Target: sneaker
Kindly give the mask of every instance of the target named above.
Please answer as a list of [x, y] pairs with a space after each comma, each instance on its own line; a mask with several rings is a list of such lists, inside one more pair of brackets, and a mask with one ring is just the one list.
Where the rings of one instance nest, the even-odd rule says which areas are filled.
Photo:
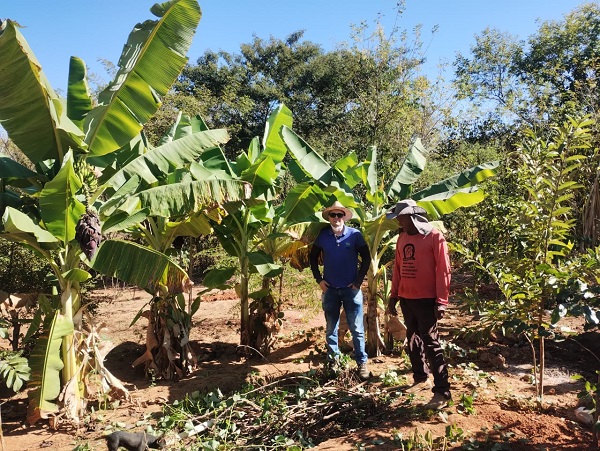
[[451, 397], [447, 397], [440, 393], [435, 393], [430, 401], [424, 405], [425, 408], [435, 410], [440, 410], [447, 407], [448, 403], [451, 399]]
[[367, 363], [363, 363], [358, 365], [358, 375], [360, 379], [364, 381], [369, 379], [370, 377], [370, 372], [368, 369]]
[[431, 390], [433, 387], [432, 383], [429, 379], [425, 379], [427, 380], [415, 382], [414, 384], [406, 389], [405, 392], [409, 394], [414, 394], [424, 390]]

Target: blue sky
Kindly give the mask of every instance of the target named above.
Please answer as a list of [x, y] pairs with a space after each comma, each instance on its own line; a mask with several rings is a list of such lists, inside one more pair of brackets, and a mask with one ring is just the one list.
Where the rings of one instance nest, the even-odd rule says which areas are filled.
[[[108, 78], [97, 60], [102, 58], [116, 63], [129, 33], [137, 22], [156, 18], [148, 11], [154, 2], [143, 0], [55, 0], [51, 1], [29, 0], [4, 0], [0, 5], [0, 18], [15, 20], [25, 27], [21, 31], [41, 64], [53, 87], [65, 91], [67, 80], [69, 59], [72, 54], [83, 59], [91, 71]], [[325, 51], [350, 38], [350, 25], [366, 21], [370, 24], [382, 13], [385, 30], [391, 29], [396, 18], [396, 0], [306, 0], [302, 1], [228, 0], [199, 0], [203, 15], [188, 56], [193, 63], [206, 49], [238, 52], [240, 44], [251, 42], [253, 34], [265, 39], [271, 36], [283, 39], [296, 30], [305, 29], [305, 39], [318, 43]], [[511, 33], [525, 39], [537, 30], [540, 21], [557, 20], [585, 1], [573, 0], [406, 0], [404, 13], [399, 17], [398, 26], [410, 31], [418, 24], [422, 24], [422, 40], [427, 44], [427, 73], [433, 74], [439, 62], [452, 62], [457, 52], [467, 53], [474, 40], [474, 36], [489, 26]], [[431, 38], [430, 30], [437, 25], [439, 31]]]

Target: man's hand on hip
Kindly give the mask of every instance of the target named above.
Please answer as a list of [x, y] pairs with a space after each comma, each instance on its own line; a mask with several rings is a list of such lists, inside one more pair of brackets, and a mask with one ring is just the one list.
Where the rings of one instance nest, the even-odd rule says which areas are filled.
[[329, 286], [325, 280], [321, 280], [321, 282], [319, 282], [319, 285], [321, 289], [323, 292], [327, 291], [327, 290]]

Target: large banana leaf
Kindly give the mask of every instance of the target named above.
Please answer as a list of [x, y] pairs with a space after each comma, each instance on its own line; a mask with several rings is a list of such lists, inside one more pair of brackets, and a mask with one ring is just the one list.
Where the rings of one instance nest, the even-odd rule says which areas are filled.
[[283, 126], [282, 131], [282, 137], [292, 156], [296, 161], [299, 167], [314, 180], [323, 186], [329, 186], [333, 184], [340, 184], [344, 183], [344, 176], [340, 171], [332, 167], [300, 137], [287, 126]]
[[202, 235], [209, 235], [213, 230], [208, 216], [205, 211], [195, 213], [195, 214], [183, 221], [179, 222], [171, 222], [167, 223], [167, 229], [175, 236], [181, 236], [198, 237]]
[[190, 175], [192, 179], [199, 180], [222, 179], [233, 179], [231, 172], [218, 169], [212, 169], [205, 166], [203, 162], [192, 162], [189, 167], [188, 175]]
[[203, 166], [208, 169], [214, 172], [218, 171], [222, 171], [226, 173], [231, 176], [234, 172], [229, 162], [222, 151], [221, 147], [215, 147], [210, 149], [206, 149], [202, 154], [200, 158]]
[[248, 222], [249, 226], [259, 228], [263, 224], [272, 222], [275, 216], [275, 211], [272, 205], [268, 202], [262, 201], [264, 202], [256, 202], [252, 203], [252, 205], [248, 207], [249, 213], [249, 217]]
[[278, 222], [272, 222], [273, 226], [271, 230], [264, 230], [269, 234], [266, 236], [261, 236], [259, 248], [264, 251], [275, 260], [279, 258], [291, 258], [298, 250], [307, 246], [301, 239], [306, 229], [310, 226], [311, 222], [298, 223], [289, 227], [285, 227], [283, 220]]
[[83, 125], [85, 117], [93, 108], [93, 102], [89, 90], [86, 77], [87, 71], [84, 61], [76, 57], [71, 57], [70, 62], [67, 95], [67, 115], [79, 128], [83, 130]]
[[47, 182], [40, 194], [40, 208], [43, 221], [48, 231], [61, 240], [65, 244], [71, 241], [75, 236], [75, 227], [80, 217], [84, 214], [86, 209], [84, 204], [75, 198], [75, 194], [82, 186], [81, 182], [74, 172], [71, 150], [66, 155], [61, 168], [58, 173], [51, 181]]
[[394, 199], [401, 200], [410, 197], [411, 187], [419, 178], [426, 164], [426, 156], [427, 152], [419, 137], [412, 144], [404, 161], [398, 172], [394, 178], [387, 193], [388, 199]]
[[236, 271], [236, 267], [229, 267], [224, 269], [220, 268], [216, 268], [209, 271], [205, 276], [203, 280], [203, 285], [208, 288], [213, 289], [218, 289], [223, 290], [231, 287], [227, 282], [232, 278]]
[[50, 414], [58, 411], [58, 407], [53, 401], [58, 397], [61, 388], [60, 375], [63, 365], [60, 353], [60, 349], [63, 337], [72, 334], [74, 329], [72, 320], [56, 311], [46, 317], [43, 328], [44, 334], [38, 338], [29, 359], [29, 363], [32, 371], [32, 377], [28, 385], [32, 389], [29, 393], [29, 402], [27, 416], [27, 421], [32, 425], [40, 419], [45, 419]]
[[293, 158], [286, 161], [287, 170], [293, 179], [296, 183], [302, 183], [312, 181], [312, 179], [309, 174], [307, 174], [297, 162]]
[[283, 206], [284, 210], [285, 224], [293, 224], [303, 222], [312, 218], [313, 220], [318, 222], [320, 220], [314, 216], [314, 212], [321, 208], [322, 193], [319, 188], [310, 183], [303, 183], [293, 187], [288, 193]]
[[64, 106], [50, 85], [29, 45], [17, 28], [18, 24], [9, 19], [1, 24], [0, 34], [0, 121], [11, 139], [28, 158], [34, 163], [52, 159], [62, 160], [64, 152], [67, 148], [84, 148], [83, 134], [71, 121], [67, 120]]
[[247, 169], [242, 172], [241, 177], [244, 180], [250, 183], [252, 187], [252, 193], [254, 197], [258, 197], [267, 192], [274, 184], [279, 172], [273, 160], [270, 157], [266, 156], [260, 158]]
[[155, 148], [133, 160], [114, 174], [107, 181], [103, 182], [103, 189], [110, 188], [117, 189], [123, 185], [126, 181], [135, 176], [139, 176], [145, 183], [150, 184], [157, 182], [175, 169], [196, 160], [205, 151], [228, 141], [229, 136], [226, 130], [222, 129], [204, 131], [190, 135]]
[[377, 150], [376, 146], [370, 146], [367, 153], [367, 157], [363, 163], [365, 175], [364, 184], [367, 189], [366, 196], [367, 200], [372, 204], [372, 215], [378, 215], [383, 207], [388, 203], [388, 199], [384, 191], [384, 181], [379, 181], [376, 168], [377, 164]]
[[144, 221], [149, 215], [148, 209], [142, 209], [132, 214], [126, 211], [113, 212], [102, 224], [102, 231], [104, 234], [112, 232], [124, 231], [134, 227]]
[[133, 202], [128, 202], [134, 194], [138, 192], [140, 188], [141, 180], [139, 176], [135, 175], [127, 180], [124, 184], [120, 186], [118, 190], [103, 203], [99, 202], [99, 201], [94, 204], [101, 216], [108, 217], [112, 216], [117, 210], [125, 212], [132, 215], [139, 207], [137, 199]]
[[242, 172], [249, 167], [261, 156], [262, 150], [260, 145], [259, 138], [255, 136], [250, 142], [247, 152], [241, 152], [236, 161], [236, 166], [238, 174]]
[[274, 163], [278, 164], [282, 162], [285, 156], [287, 149], [283, 141], [280, 133], [281, 129], [284, 125], [290, 128], [292, 127], [292, 114], [291, 110], [281, 103], [270, 115], [266, 125], [262, 143], [263, 147], [263, 155], [271, 157]]
[[261, 276], [271, 278], [278, 276], [284, 270], [281, 266], [273, 262], [273, 258], [265, 252], [259, 250], [259, 251], [252, 252], [248, 253], [248, 259], [251, 265], [251, 272], [258, 272]]
[[[0, 214], [3, 214], [7, 207], [11, 207], [18, 210], [22, 207], [22, 200], [20, 194], [10, 190], [6, 190], [4, 191], [0, 191]], [[3, 230], [3, 226], [0, 222], [0, 234]]]
[[60, 247], [60, 242], [56, 237], [46, 230], [42, 228], [37, 224], [27, 215], [11, 207], [7, 207], [2, 217], [2, 222], [4, 226], [4, 232], [0, 236], [11, 241], [22, 243], [33, 249], [50, 250], [56, 249]]
[[102, 169], [102, 174], [99, 179], [99, 184], [107, 180], [121, 168], [136, 158], [146, 153], [151, 148], [144, 134], [140, 133], [134, 137], [131, 141], [117, 151], [101, 156], [87, 156], [86, 161], [91, 165]]
[[235, 180], [207, 180], [163, 185], [145, 190], [135, 195], [140, 201], [141, 208], [147, 208], [150, 216], [158, 216], [166, 218], [182, 216], [188, 213], [197, 211], [207, 205], [221, 204], [225, 202], [245, 199], [249, 197], [251, 188], [246, 181]]
[[346, 183], [349, 188], [353, 188], [362, 181], [366, 184], [365, 179], [366, 181], [367, 172], [363, 164], [358, 162], [358, 158], [355, 152], [352, 152], [341, 158], [334, 164], [334, 167], [344, 174]]
[[224, 250], [231, 256], [238, 257], [242, 254], [244, 250], [240, 248], [241, 242], [241, 232], [238, 226], [239, 222], [233, 219], [234, 212], [229, 215], [219, 224], [214, 224], [213, 229], [214, 227], [215, 234]]
[[162, 253], [135, 243], [119, 240], [107, 240], [101, 244], [91, 263], [91, 267], [103, 274], [117, 278], [140, 287], [151, 294], [156, 294], [161, 287], [165, 287], [171, 295], [189, 291], [192, 284], [186, 272], [178, 265]]
[[359, 203], [354, 196], [353, 192], [344, 185], [340, 186], [333, 185], [322, 188], [322, 190], [326, 197], [330, 202], [332, 199], [336, 199], [345, 206], [352, 209], [357, 209], [362, 208], [362, 204]]
[[92, 155], [103, 155], [113, 152], [126, 144], [141, 131], [142, 127], [161, 105], [161, 99], [168, 91], [187, 61], [186, 55], [202, 14], [196, 0], [172, 0], [161, 4], [155, 4], [150, 11], [160, 19], [156, 21], [149, 20], [137, 25], [130, 34], [119, 61], [119, 69], [114, 80], [99, 96], [99, 106], [89, 113], [85, 121], [86, 140]]
[[459, 208], [472, 206], [484, 200], [485, 196], [484, 192], [476, 186], [469, 187], [451, 190], [422, 198], [417, 201], [418, 205], [424, 208], [432, 219], [439, 219], [444, 215], [452, 212]]
[[34, 172], [10, 158], [6, 157], [0, 155], [0, 177], [5, 186], [9, 185], [21, 188], [27, 188], [37, 183], [35, 182], [44, 178], [44, 177]]
[[205, 122], [200, 116], [196, 116], [193, 118], [179, 111], [175, 121], [167, 132], [161, 139], [159, 142], [159, 146], [167, 143], [195, 133], [208, 130]]
[[489, 178], [495, 176], [499, 161], [487, 162], [477, 166], [469, 168], [462, 172], [434, 184], [416, 193], [412, 197], [415, 201], [439, 194], [447, 193], [460, 188], [472, 187]]
[[385, 215], [380, 215], [378, 216], [364, 221], [362, 225], [364, 233], [366, 239], [370, 241], [370, 245], [376, 244], [378, 245], [388, 232], [398, 230], [398, 221], [386, 219]]

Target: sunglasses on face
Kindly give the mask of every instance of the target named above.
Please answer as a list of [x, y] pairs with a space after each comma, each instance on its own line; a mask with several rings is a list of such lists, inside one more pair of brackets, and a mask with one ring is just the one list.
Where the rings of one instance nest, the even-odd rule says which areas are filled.
[[345, 215], [345, 213], [329, 213], [329, 217], [334, 218], [343, 218]]

